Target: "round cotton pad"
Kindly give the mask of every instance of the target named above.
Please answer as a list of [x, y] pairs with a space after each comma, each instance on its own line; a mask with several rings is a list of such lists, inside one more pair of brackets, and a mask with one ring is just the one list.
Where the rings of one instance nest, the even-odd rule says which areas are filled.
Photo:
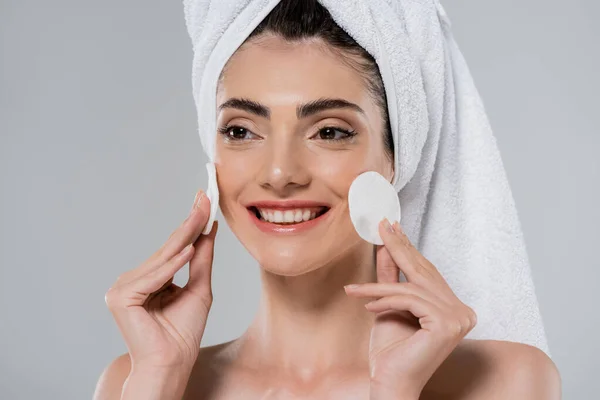
[[208, 174], [208, 187], [206, 193], [207, 196], [210, 201], [210, 215], [202, 234], [206, 235], [210, 233], [214, 222], [219, 205], [219, 194], [216, 176], [216, 169], [214, 163], [208, 162], [206, 166]]
[[392, 224], [396, 221], [400, 222], [401, 214], [401, 210], [398, 195], [392, 185], [380, 174], [374, 171], [369, 171], [361, 174], [355, 178], [350, 187], [348, 194], [349, 211], [351, 220], [357, 232], [361, 238], [371, 243], [382, 246], [383, 242], [378, 231], [378, 226], [381, 220], [387, 218]]

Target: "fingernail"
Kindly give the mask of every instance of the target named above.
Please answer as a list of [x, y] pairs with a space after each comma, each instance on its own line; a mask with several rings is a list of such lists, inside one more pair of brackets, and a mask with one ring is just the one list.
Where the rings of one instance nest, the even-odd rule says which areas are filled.
[[344, 288], [347, 289], [353, 289], [358, 287], [360, 285], [356, 284], [348, 284], [350, 285], [345, 285]]
[[371, 309], [373, 307], [373, 303], [375, 303], [375, 301], [372, 301], [367, 303], [363, 306], [367, 309]]
[[196, 194], [193, 205], [192, 210], [192, 212], [195, 208], [199, 208], [201, 201], [205, 195], [204, 191], [201, 188]]
[[390, 223], [387, 218], [386, 218], [384, 223], [385, 227], [388, 232], [393, 233], [395, 232], [394, 228]]

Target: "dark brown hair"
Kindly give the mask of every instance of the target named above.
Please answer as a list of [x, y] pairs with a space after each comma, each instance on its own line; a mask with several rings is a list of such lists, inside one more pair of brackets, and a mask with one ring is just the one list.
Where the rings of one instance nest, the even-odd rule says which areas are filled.
[[394, 155], [393, 142], [387, 106], [387, 101], [383, 82], [375, 59], [335, 22], [327, 9], [316, 0], [281, 0], [267, 16], [254, 30], [249, 36], [246, 41], [268, 32], [280, 36], [286, 40], [291, 41], [313, 38], [321, 38], [326, 43], [330, 45], [332, 50], [337, 51], [344, 60], [364, 77], [370, 94], [380, 109], [384, 126], [383, 138], [387, 157], [393, 162]]

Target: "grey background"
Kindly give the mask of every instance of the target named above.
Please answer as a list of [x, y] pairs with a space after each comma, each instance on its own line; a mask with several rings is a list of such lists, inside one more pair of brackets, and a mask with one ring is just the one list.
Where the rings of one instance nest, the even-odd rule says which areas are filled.
[[[205, 186], [204, 158], [197, 133], [190, 78], [192, 53], [180, 1], [10, 1], [0, 1], [0, 316], [0, 399], [90, 399], [103, 367], [126, 349], [104, 301], [104, 294], [119, 274], [138, 265], [157, 249], [187, 214], [197, 188]], [[600, 391], [600, 380], [595, 379], [600, 354], [597, 340], [600, 268], [597, 258], [599, 214], [598, 128], [594, 125], [599, 103], [600, 27], [596, 22], [600, 7], [597, 1], [517, 0], [442, 0], [453, 24], [453, 30], [482, 95], [500, 147], [521, 218], [550, 348], [561, 372], [565, 399], [591, 399]], [[258, 267], [222, 223], [213, 272], [214, 301], [202, 345], [210, 345], [230, 340], [240, 335], [253, 317], [258, 301]], [[185, 270], [176, 276], [176, 282], [186, 282]]]

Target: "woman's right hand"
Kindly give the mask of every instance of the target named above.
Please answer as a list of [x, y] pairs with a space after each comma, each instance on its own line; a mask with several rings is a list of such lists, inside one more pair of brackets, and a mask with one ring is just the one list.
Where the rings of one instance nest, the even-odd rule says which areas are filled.
[[[211, 279], [214, 244], [217, 228], [216, 221], [209, 235], [200, 235], [209, 219], [210, 202], [201, 189], [197, 195], [190, 215], [170, 236], [164, 244], [149, 258], [138, 267], [121, 275], [107, 292], [105, 298], [106, 303], [113, 316], [126, 343], [131, 360], [132, 368], [148, 369], [179, 368], [191, 370], [199, 353], [200, 345], [213, 298], [212, 294]], [[189, 280], [185, 286], [181, 287], [172, 283], [174, 274], [189, 262]]]

